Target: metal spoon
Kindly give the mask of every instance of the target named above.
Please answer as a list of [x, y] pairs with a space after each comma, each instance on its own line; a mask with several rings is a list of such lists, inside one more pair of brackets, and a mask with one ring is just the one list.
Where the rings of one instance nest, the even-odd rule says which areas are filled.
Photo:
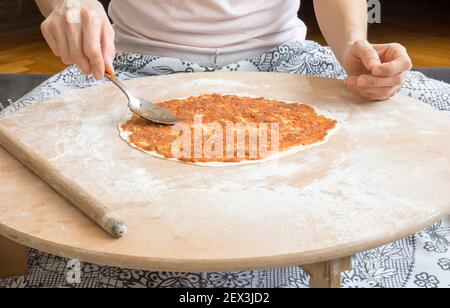
[[104, 75], [123, 92], [127, 96], [128, 100], [128, 105], [131, 111], [146, 119], [155, 123], [167, 125], [172, 125], [178, 123], [178, 118], [174, 114], [167, 110], [160, 107], [153, 103], [149, 101], [137, 98], [133, 95], [131, 93], [122, 82], [115, 77], [108, 74]]

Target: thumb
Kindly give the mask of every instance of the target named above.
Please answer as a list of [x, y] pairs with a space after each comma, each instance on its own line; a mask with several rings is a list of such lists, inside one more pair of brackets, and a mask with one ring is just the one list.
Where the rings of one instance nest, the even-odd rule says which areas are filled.
[[375, 49], [369, 42], [365, 40], [360, 40], [362, 41], [359, 41], [354, 44], [354, 48], [352, 48], [352, 56], [358, 59], [360, 59], [363, 64], [368, 71], [372, 72], [373, 69], [377, 66], [381, 65], [381, 61], [377, 51]]

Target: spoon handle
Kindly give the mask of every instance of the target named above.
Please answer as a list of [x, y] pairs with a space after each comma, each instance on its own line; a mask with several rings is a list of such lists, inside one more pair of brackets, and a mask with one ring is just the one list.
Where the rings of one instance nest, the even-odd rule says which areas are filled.
[[106, 73], [105, 76], [123, 92], [127, 97], [130, 102], [131, 102], [134, 97], [133, 96], [126, 88], [126, 87], [115, 75], [111, 75]]

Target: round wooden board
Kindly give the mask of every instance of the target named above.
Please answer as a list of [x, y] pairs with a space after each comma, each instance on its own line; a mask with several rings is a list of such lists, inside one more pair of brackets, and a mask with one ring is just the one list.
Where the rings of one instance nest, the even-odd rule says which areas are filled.
[[[72, 98], [56, 98], [34, 105], [29, 111], [37, 112], [49, 106], [63, 110], [69, 105], [72, 113], [79, 116], [76, 105], [89, 106], [89, 113], [83, 113], [89, 123], [89, 115], [104, 112], [99, 121], [107, 131], [116, 130], [117, 135], [111, 138], [111, 149], [117, 148], [120, 154], [114, 161], [130, 167], [133, 172], [130, 177], [151, 173], [154, 177], [153, 183], [142, 183], [142, 191], [114, 185], [117, 195], [113, 199], [107, 186], [99, 186], [98, 195], [110, 198], [115, 209], [129, 224], [129, 235], [115, 241], [2, 149], [0, 153], [0, 234], [30, 247], [67, 257], [100, 264], [147, 270], [188, 271], [228, 271], [308, 264], [345, 257], [410, 235], [450, 213], [450, 117], [410, 98], [399, 96], [386, 102], [370, 103], [348, 91], [341, 81], [281, 74], [253, 73], [210, 73], [144, 78], [127, 81], [128, 85], [141, 96], [155, 101], [213, 92], [257, 96], [308, 103], [332, 114], [340, 122], [341, 128], [326, 144], [280, 160], [256, 165], [213, 169], [160, 160], [130, 148], [118, 137], [116, 125], [128, 114], [119, 93], [110, 85], [77, 91]], [[117, 175], [111, 170], [100, 175], [90, 184], [94, 187]], [[79, 168], [80, 180], [88, 171], [75, 159], [70, 168]], [[150, 201], [144, 203], [141, 197], [145, 191]], [[78, 159], [84, 155], [75, 152]]]

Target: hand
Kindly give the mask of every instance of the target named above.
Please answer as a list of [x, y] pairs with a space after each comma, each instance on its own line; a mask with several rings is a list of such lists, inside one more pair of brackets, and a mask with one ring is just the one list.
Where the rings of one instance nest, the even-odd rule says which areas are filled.
[[386, 100], [395, 95], [404, 82], [408, 72], [412, 67], [412, 62], [405, 47], [397, 43], [388, 44], [372, 45], [366, 41], [356, 41], [349, 49], [344, 58], [344, 68], [349, 76], [346, 80], [346, 85], [362, 96], [372, 100]]
[[101, 3], [95, 0], [66, 0], [60, 7], [53, 10], [53, 11], [41, 25], [42, 32], [53, 53], [60, 58], [66, 65], [77, 64], [85, 74], [93, 74], [95, 79], [100, 80], [104, 77], [105, 71], [112, 74], [114, 73], [113, 62], [115, 56], [114, 31], [105, 11]]

